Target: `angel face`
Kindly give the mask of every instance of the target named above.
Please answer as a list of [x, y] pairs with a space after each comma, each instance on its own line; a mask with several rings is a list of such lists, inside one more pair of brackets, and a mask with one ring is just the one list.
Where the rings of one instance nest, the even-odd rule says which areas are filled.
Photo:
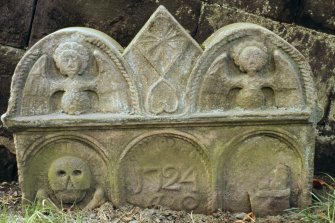
[[238, 61], [241, 68], [243, 70], [248, 73], [252, 72], [256, 72], [261, 70], [267, 62], [267, 54], [263, 50], [256, 46], [247, 46], [241, 51], [238, 57]]
[[88, 64], [89, 56], [88, 52], [85, 47], [75, 42], [64, 42], [59, 45], [55, 51], [55, 52], [53, 57], [55, 61], [57, 66], [62, 74], [67, 76], [72, 79], [73, 78], [77, 75], [81, 74], [87, 66]]
[[65, 75], [66, 75], [72, 79], [76, 75], [78, 74], [81, 69], [82, 65], [82, 62], [80, 57], [75, 51], [69, 50], [63, 52], [60, 57], [59, 66], [60, 72]]
[[48, 177], [50, 188], [54, 191], [56, 198], [60, 201], [65, 204], [71, 204], [82, 201], [86, 195], [87, 190], [91, 187], [91, 178], [92, 178], [90, 169], [86, 163], [82, 159], [75, 157], [70, 156], [66, 156], [57, 159], [52, 163], [49, 169]]

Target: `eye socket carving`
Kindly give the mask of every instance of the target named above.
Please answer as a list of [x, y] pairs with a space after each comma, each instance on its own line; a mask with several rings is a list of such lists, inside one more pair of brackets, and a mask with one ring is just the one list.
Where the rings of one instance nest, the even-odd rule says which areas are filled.
[[67, 176], [66, 175], [66, 171], [62, 170], [58, 170], [60, 171], [57, 171], [57, 175], [61, 177]]
[[82, 174], [82, 171], [80, 170], [74, 170], [73, 173], [73, 175], [78, 176]]

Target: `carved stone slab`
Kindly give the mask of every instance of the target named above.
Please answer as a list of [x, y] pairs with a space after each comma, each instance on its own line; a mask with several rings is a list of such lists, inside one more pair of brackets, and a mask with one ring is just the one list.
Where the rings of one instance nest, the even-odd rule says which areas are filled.
[[23, 185], [26, 199], [31, 200], [37, 199], [39, 201], [45, 199], [49, 199], [58, 206], [62, 205], [64, 207], [70, 206], [76, 203], [82, 208], [89, 209], [101, 204], [106, 201], [105, 196], [108, 194], [106, 184], [108, 184], [107, 175], [107, 157], [96, 146], [84, 139], [79, 139], [78, 137], [58, 136], [42, 142], [35, 147], [35, 151], [33, 151], [24, 159], [31, 164], [26, 167], [25, 171], [30, 177], [25, 180]]
[[196, 61], [202, 52], [201, 48], [179, 24], [165, 8], [160, 7], [151, 17], [146, 24], [126, 49], [124, 55], [138, 78], [139, 84], [140, 97], [144, 107], [144, 111], [149, 114], [156, 115], [161, 115], [178, 114], [183, 112], [187, 106], [185, 100], [186, 92], [186, 88], [191, 71]]
[[11, 104], [8, 112], [12, 114], [28, 115], [42, 115], [62, 112], [66, 114], [75, 115], [85, 113], [97, 113], [101, 112], [120, 113], [129, 113], [138, 106], [136, 91], [131, 78], [132, 74], [124, 60], [119, 52], [121, 47], [113, 39], [98, 31], [85, 28], [68, 28], [50, 35], [46, 37], [29, 50], [29, 53], [25, 55], [19, 64], [15, 72], [15, 78], [19, 80], [14, 82], [12, 93], [17, 97]]
[[[219, 110], [228, 110], [237, 108], [250, 110], [261, 109], [297, 109], [302, 110], [307, 106], [309, 107], [315, 105], [315, 93], [313, 87], [313, 82], [310, 69], [304, 58], [291, 46], [270, 31], [253, 24], [237, 24], [229, 25], [219, 30], [214, 34], [204, 43], [206, 49], [199, 62], [193, 71], [194, 79], [192, 82], [190, 97], [196, 109], [205, 112]], [[299, 83], [304, 83], [302, 87]]]
[[310, 201], [310, 184], [313, 172], [313, 167], [316, 97], [310, 68], [303, 56], [291, 45], [267, 29], [253, 24], [239, 23], [224, 27], [216, 32], [200, 47], [162, 5], [161, 5], [125, 50], [111, 38], [97, 30], [76, 27], [63, 29], [49, 35], [35, 44], [19, 62], [12, 80], [11, 96], [7, 112], [2, 117], [3, 122], [14, 132], [19, 171], [19, 178], [25, 200], [50, 203], [68, 208], [75, 204], [82, 209], [93, 209], [107, 200], [118, 206], [128, 203], [144, 207], [165, 206], [172, 209], [208, 213], [218, 208], [236, 212], [254, 212], [258, 215], [278, 214], [289, 207], [305, 207]]
[[[155, 134], [146, 134], [138, 138], [128, 146], [121, 157], [121, 187], [124, 188], [121, 198], [130, 203], [137, 205], [149, 207], [159, 205], [173, 207], [179, 210], [194, 210], [198, 212], [205, 212], [210, 206], [210, 174], [208, 158], [204, 148], [182, 133], [160, 133]], [[124, 177], [123, 173], [128, 173]], [[161, 157], [165, 157], [164, 161]]]

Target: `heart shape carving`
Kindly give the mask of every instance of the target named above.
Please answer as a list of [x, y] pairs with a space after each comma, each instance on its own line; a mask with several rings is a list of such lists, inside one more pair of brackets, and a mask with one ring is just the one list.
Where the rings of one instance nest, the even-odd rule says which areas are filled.
[[166, 113], [170, 114], [176, 112], [178, 108], [179, 101], [178, 96], [175, 89], [165, 80], [161, 79], [152, 85], [148, 93], [146, 106], [148, 111], [154, 115], [158, 115]]

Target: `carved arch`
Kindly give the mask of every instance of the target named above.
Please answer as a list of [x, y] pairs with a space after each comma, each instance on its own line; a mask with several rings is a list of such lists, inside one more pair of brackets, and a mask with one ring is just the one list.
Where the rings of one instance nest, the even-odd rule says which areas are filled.
[[[224, 148], [220, 147], [221, 148], [218, 147], [214, 152], [214, 157], [216, 157], [220, 160], [220, 157], [228, 157], [235, 151], [230, 149], [228, 150], [224, 149], [226, 148], [233, 148], [237, 146], [242, 142], [249, 138], [260, 135], [276, 138], [283, 142], [283, 143], [288, 145], [294, 152], [299, 159], [303, 160], [303, 153], [301, 149], [298, 148], [302, 147], [297, 143], [297, 139], [296, 139], [291, 136], [293, 135], [288, 132], [282, 130], [278, 131], [271, 129], [264, 128], [264, 129], [259, 130], [255, 130], [243, 132], [237, 136], [236, 136], [230, 140], [226, 143], [225, 142]], [[303, 161], [302, 164], [304, 165]]]
[[[185, 163], [181, 166], [190, 165], [189, 167], [195, 167], [195, 173], [197, 174], [201, 174], [201, 179], [197, 179], [196, 185], [200, 185], [197, 190], [201, 191], [200, 199], [204, 199], [201, 194], [205, 194], [209, 195], [202, 201], [207, 203], [200, 208], [201, 210], [212, 211], [214, 204], [213, 196], [211, 196], [213, 189], [212, 180], [212, 171], [207, 150], [195, 137], [184, 132], [172, 130], [162, 130], [160, 131], [155, 131], [143, 134], [137, 137], [130, 142], [123, 151], [115, 167], [113, 177], [115, 179], [112, 188], [115, 188], [114, 195], [114, 202], [118, 205], [125, 199], [120, 196], [125, 192], [121, 192], [126, 189], [120, 186], [127, 177], [124, 175], [131, 174], [126, 171], [123, 168], [124, 163], [131, 160], [134, 164], [138, 162], [141, 163], [141, 159], [137, 155], [136, 158], [130, 158], [130, 156], [133, 152], [145, 156], [153, 154], [157, 152], [171, 158], [168, 154], [174, 154], [174, 152], [178, 152], [179, 156], [190, 159], [179, 163]], [[168, 137], [166, 138], [177, 140], [177, 144], [173, 141], [171, 148], [160, 148], [154, 151], [150, 150], [145, 153], [146, 147], [141, 145], [147, 143], [151, 144], [151, 140], [162, 139], [162, 137]], [[168, 158], [162, 158], [162, 164], [166, 161], [170, 161], [177, 162]], [[184, 143], [184, 148], [182, 145], [179, 149], [178, 143]], [[131, 165], [128, 163], [133, 169], [136, 169], [135, 165]], [[185, 146], [187, 143], [191, 146]], [[189, 170], [181, 169], [187, 172]], [[170, 207], [174, 209], [179, 207]], [[196, 159], [198, 162], [194, 163]], [[200, 173], [199, 170], [203, 170]], [[148, 164], [151, 165], [150, 161]], [[179, 177], [183, 178], [182, 175]]]
[[170, 135], [177, 138], [180, 138], [189, 142], [194, 145], [199, 146], [200, 146], [201, 150], [199, 150], [200, 154], [205, 157], [207, 162], [209, 158], [208, 152], [205, 146], [201, 144], [201, 142], [193, 136], [184, 132], [178, 131], [165, 130], [161, 130], [159, 131], [155, 131], [143, 134], [137, 137], [130, 142], [126, 147], [119, 158], [118, 167], [122, 161], [122, 160], [130, 151], [135, 145], [144, 139], [152, 136], [159, 135]]
[[22, 160], [23, 160], [28, 163], [28, 156], [33, 156], [35, 155], [45, 147], [45, 146], [58, 141], [61, 140], [72, 140], [80, 142], [85, 144], [92, 148], [102, 159], [106, 165], [107, 167], [108, 161], [108, 153], [104, 146], [92, 137], [83, 134], [73, 133], [70, 134], [66, 133], [58, 133], [54, 134], [51, 134], [41, 138], [41, 139], [37, 140], [28, 147], [22, 155], [21, 161]]
[[[210, 106], [206, 108], [206, 103], [209, 99], [203, 96], [207, 93], [201, 92], [204, 85], [205, 79], [211, 76], [216, 76], [228, 85], [235, 85], [227, 81], [229, 75], [225, 74], [219, 76], [215, 74], [215, 69], [224, 74], [230, 66], [234, 69], [238, 69], [234, 63], [234, 59], [232, 53], [232, 47], [237, 47], [239, 43], [245, 41], [246, 43], [255, 41], [270, 47], [271, 57], [281, 57], [284, 64], [276, 64], [281, 66], [285, 69], [292, 69], [287, 73], [294, 72], [298, 75], [295, 79], [292, 75], [286, 76], [298, 83], [296, 92], [300, 92], [301, 96], [291, 103], [294, 107], [302, 110], [307, 108], [313, 111], [316, 105], [316, 96], [311, 69], [308, 63], [301, 53], [297, 51], [294, 47], [272, 32], [256, 24], [244, 23], [238, 23], [226, 26], [217, 31], [204, 42], [205, 50], [193, 70], [188, 87], [188, 93], [191, 105], [190, 112], [200, 111], [207, 112], [218, 110], [226, 110], [231, 109], [226, 106], [228, 102], [226, 100], [218, 105]], [[215, 96], [216, 91], [212, 94], [220, 101], [220, 97], [227, 97], [229, 93], [227, 86], [216, 86], [221, 89], [221, 95]], [[226, 59], [230, 61], [224, 65], [224, 58], [219, 58], [226, 54]], [[268, 69], [273, 69], [274, 65], [270, 64]], [[274, 59], [270, 58], [270, 63], [274, 64]], [[289, 66], [284, 65], [288, 60], [290, 62]], [[290, 97], [296, 97], [294, 92]], [[240, 87], [237, 84], [235, 89]], [[285, 79], [285, 74], [281, 80]], [[208, 89], [212, 91], [213, 87]], [[214, 68], [215, 62], [217, 66]], [[218, 83], [217, 79], [214, 83]], [[223, 60], [218, 62], [218, 59]], [[282, 106], [285, 107], [292, 107], [290, 106]], [[286, 83], [281, 84], [285, 85]]]
[[[219, 208], [232, 211], [248, 211], [248, 196], [245, 192], [254, 190], [261, 181], [265, 178], [267, 179], [271, 177], [270, 173], [276, 165], [284, 165], [288, 167], [291, 173], [289, 186], [291, 189], [290, 201], [292, 206], [300, 206], [301, 204], [298, 198], [303, 191], [302, 181], [309, 173], [301, 173], [306, 167], [306, 158], [303, 154], [303, 148], [288, 132], [282, 131], [277, 131], [264, 128], [260, 130], [244, 132], [235, 137], [222, 147], [215, 150], [215, 157], [217, 157], [215, 164], [217, 171], [216, 175], [217, 177], [218, 198], [217, 202]], [[239, 191], [233, 187], [239, 185], [243, 182], [243, 186], [239, 186]], [[227, 151], [225, 148], [229, 148]]]
[[[43, 65], [54, 67], [56, 66], [51, 63], [53, 52], [59, 43], [66, 41], [78, 42], [86, 46], [90, 46], [92, 50], [90, 57], [94, 54], [93, 49], [101, 52], [100, 55], [94, 55], [95, 57], [103, 56], [102, 58], [98, 58], [100, 62], [109, 63], [112, 67], [112, 71], [113, 71], [121, 75], [124, 80], [120, 81], [126, 83], [125, 86], [122, 86], [123, 90], [127, 89], [127, 95], [123, 97], [126, 101], [120, 102], [128, 105], [128, 113], [139, 113], [139, 106], [137, 89], [132, 72], [127, 63], [123, 58], [121, 54], [123, 49], [117, 42], [107, 35], [99, 31], [93, 29], [81, 27], [74, 27], [72, 28], [65, 28], [48, 35], [39, 41], [29, 50], [25, 54], [18, 64], [14, 73], [11, 88], [11, 94], [7, 111], [4, 118], [13, 116], [26, 115], [36, 115], [52, 113], [49, 108], [36, 112], [25, 112], [28, 114], [22, 114], [22, 105], [24, 102], [24, 91], [27, 81], [34, 78], [29, 78], [29, 76], [39, 76], [39, 79], [47, 79], [41, 74], [36, 75], [36, 71], [43, 73]], [[51, 95], [45, 95], [45, 98], [41, 98], [41, 102], [37, 102], [30, 106], [35, 106], [37, 111], [39, 107], [43, 107], [50, 102]], [[99, 81], [98, 85], [105, 84], [105, 86], [112, 83], [104, 79]], [[109, 80], [115, 74], [109, 73], [105, 76]], [[98, 112], [115, 112], [108, 108]], [[101, 72], [105, 72], [104, 66], [98, 71]], [[33, 95], [35, 95], [38, 89], [34, 89]], [[91, 62], [92, 67], [96, 66], [93, 61]], [[58, 76], [54, 82], [60, 79]], [[33, 84], [39, 87], [38, 83]], [[91, 68], [95, 70], [99, 68]], [[45, 92], [49, 94], [53, 92]], [[55, 90], [55, 93], [60, 92]], [[39, 92], [41, 96], [43, 93]], [[51, 76], [56, 76], [52, 74]]]
[[23, 199], [27, 201], [34, 201], [36, 195], [38, 197], [38, 190], [42, 190], [50, 195], [54, 193], [50, 187], [50, 185], [48, 173], [53, 162], [61, 158], [70, 157], [71, 159], [74, 157], [86, 163], [93, 177], [89, 178], [90, 186], [87, 191], [90, 195], [86, 196], [82, 204], [87, 205], [96, 187], [100, 187], [104, 189], [107, 197], [110, 193], [109, 184], [109, 175], [108, 168], [109, 164], [108, 159], [108, 154], [102, 145], [93, 138], [84, 134], [72, 133], [68, 134], [62, 133], [57, 134], [51, 134], [41, 138], [27, 147], [26, 151], [22, 154], [22, 158], [19, 162], [19, 175], [30, 175], [22, 183], [22, 187], [25, 192], [23, 195]]

